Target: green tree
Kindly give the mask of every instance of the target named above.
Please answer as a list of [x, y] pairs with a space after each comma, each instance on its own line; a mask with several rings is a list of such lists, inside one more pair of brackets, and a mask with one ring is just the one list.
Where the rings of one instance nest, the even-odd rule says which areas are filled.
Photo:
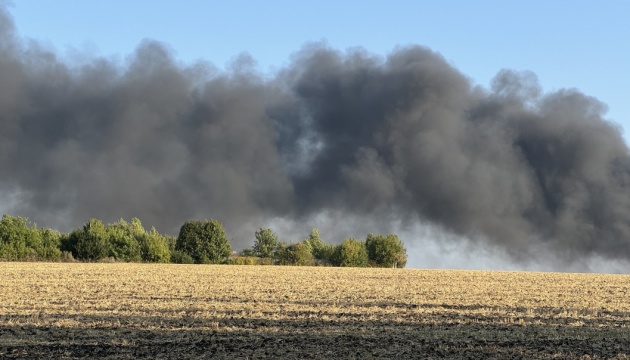
[[290, 265], [290, 256], [288, 250], [288, 245], [283, 242], [279, 242], [274, 252], [274, 257], [273, 259], [275, 264], [280, 265]]
[[0, 258], [6, 260], [13, 261], [24, 260], [28, 258], [36, 256], [36, 249], [41, 248], [41, 237], [36, 228], [30, 225], [29, 221], [25, 218], [17, 216], [11, 216], [4, 214], [0, 223]]
[[267, 258], [274, 258], [277, 250], [280, 243], [278, 237], [270, 228], [262, 229], [262, 228], [255, 232], [255, 236], [256, 240], [253, 246], [253, 250], [258, 257]]
[[151, 231], [143, 233], [138, 239], [140, 245], [141, 257], [143, 262], [164, 263], [168, 263], [171, 258], [171, 251], [169, 247], [169, 237], [159, 234], [155, 228], [152, 228]]
[[189, 255], [194, 259], [195, 263], [222, 263], [231, 253], [231, 248], [225, 232], [221, 223], [214, 219], [209, 221], [203, 221], [193, 220], [185, 222], [180, 229], [179, 235], [175, 245], [175, 250], [180, 251]]
[[76, 229], [71, 233], [65, 246], [71, 251], [74, 258], [81, 260], [96, 261], [109, 256], [110, 252], [110, 245], [108, 233], [106, 228], [100, 220], [96, 219], [91, 219], [80, 229]]
[[110, 252], [109, 256], [111, 256], [118, 260], [128, 262], [136, 262], [141, 261], [141, 248], [138, 239], [144, 235], [145, 231], [139, 219], [133, 218], [130, 223], [122, 219], [106, 227], [110, 245]]
[[305, 242], [311, 249], [312, 254], [314, 258], [320, 260], [324, 260], [324, 256], [325, 254], [324, 250], [327, 245], [321, 240], [319, 231], [315, 228], [313, 228], [310, 233], [308, 238]]
[[2, 220], [0, 220], [0, 259], [9, 260], [36, 260], [55, 261], [60, 259], [61, 254], [60, 245], [61, 234], [54, 230], [43, 228], [38, 228], [26, 219], [18, 216], [3, 215]]
[[61, 256], [61, 242], [62, 234], [54, 230], [42, 228], [43, 229], [39, 229], [40, 236], [42, 240], [42, 246], [38, 253], [38, 257], [42, 260], [52, 261], [56, 261], [60, 260]]
[[396, 267], [401, 268], [405, 267], [407, 260], [406, 250], [403, 244], [400, 240], [397, 235], [393, 234], [383, 235], [368, 234], [365, 244], [367, 249], [369, 261], [373, 266], [384, 267]]
[[337, 266], [348, 267], [364, 267], [368, 265], [368, 255], [364, 242], [351, 238], [347, 238], [335, 248], [332, 263]]
[[290, 265], [305, 266], [312, 265], [313, 261], [313, 257], [312, 252], [310, 245], [306, 242], [300, 242], [292, 245], [279, 247], [278, 254], [277, 256], [279, 265]]

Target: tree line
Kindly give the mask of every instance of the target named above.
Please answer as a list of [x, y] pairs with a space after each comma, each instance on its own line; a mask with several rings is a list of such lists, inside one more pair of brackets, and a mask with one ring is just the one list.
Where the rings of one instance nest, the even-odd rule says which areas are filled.
[[182, 225], [177, 237], [161, 234], [154, 228], [146, 230], [139, 219], [133, 218], [129, 221], [122, 219], [106, 226], [100, 219], [91, 219], [81, 227], [67, 233], [45, 228], [39, 228], [23, 217], [4, 214], [0, 223], [0, 261], [81, 261], [93, 262], [102, 261], [167, 263], [259, 265], [294, 265], [307, 266], [311, 265], [357, 267], [405, 267], [407, 259], [406, 249], [396, 234], [379, 235], [369, 234], [364, 241], [348, 237], [338, 245], [323, 242], [317, 229], [312, 229], [307, 238], [299, 242], [289, 244], [280, 240], [271, 228], [262, 228], [255, 232], [253, 246], [238, 253], [234, 252], [221, 223], [216, 220], [189, 220]]

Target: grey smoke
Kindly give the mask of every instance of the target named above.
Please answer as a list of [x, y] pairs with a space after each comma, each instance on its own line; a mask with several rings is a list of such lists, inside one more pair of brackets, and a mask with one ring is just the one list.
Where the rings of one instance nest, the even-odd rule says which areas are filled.
[[32, 41], [25, 41], [17, 35], [8, 12], [0, 9], [0, 202], [0, 210], [26, 216], [42, 225], [68, 230], [95, 216], [108, 221], [135, 216], [163, 231], [174, 233], [187, 218], [219, 218], [234, 237], [237, 248], [251, 245], [253, 229], [277, 220], [302, 225], [306, 236], [312, 219], [327, 218], [350, 227], [364, 229], [410, 228], [423, 222], [478, 245], [497, 249], [524, 263], [548, 251], [568, 264], [592, 257], [618, 261], [630, 261], [630, 155], [617, 126], [605, 120], [606, 106], [596, 99], [572, 89], [543, 93], [533, 72], [500, 71], [488, 89], [477, 86], [435, 52], [421, 46], [400, 47], [384, 58], [361, 50], [338, 51], [321, 44], [308, 45], [298, 52], [290, 65], [273, 75], [257, 73], [254, 59], [241, 55], [226, 72], [204, 63], [186, 64], [178, 62], [164, 44], [144, 40], [124, 63], [96, 57], [77, 64], [61, 60], [56, 53]]

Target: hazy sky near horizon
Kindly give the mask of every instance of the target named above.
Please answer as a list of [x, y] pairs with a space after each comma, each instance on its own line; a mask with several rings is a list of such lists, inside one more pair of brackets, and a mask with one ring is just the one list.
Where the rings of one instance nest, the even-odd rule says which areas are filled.
[[536, 74], [545, 92], [565, 88], [575, 88], [608, 104], [607, 118], [623, 127], [627, 142], [630, 125], [630, 103], [627, 99], [630, 80], [630, 21], [630, 2], [618, 0], [600, 2], [586, 1], [334, 1], [301, 2], [291, 1], [206, 1], [194, 0], [179, 2], [154, 0], [122, 1], [81, 1], [59, 0], [54, 2], [16, 1], [8, 4], [20, 37], [40, 42], [62, 56], [77, 60], [86, 55], [117, 59], [123, 63], [143, 39], [158, 40], [168, 45], [179, 60], [185, 63], [204, 61], [223, 69], [240, 53], [248, 53], [255, 59], [261, 72], [270, 74], [288, 64], [292, 55], [308, 42], [324, 42], [336, 49], [363, 47], [369, 52], [385, 56], [397, 47], [418, 44], [438, 52], [476, 84], [486, 87], [500, 69], [529, 70]]

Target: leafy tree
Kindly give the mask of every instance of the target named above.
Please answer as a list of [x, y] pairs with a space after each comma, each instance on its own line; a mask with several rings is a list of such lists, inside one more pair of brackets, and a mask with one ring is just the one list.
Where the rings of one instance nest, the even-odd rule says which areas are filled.
[[151, 231], [143, 233], [138, 239], [140, 245], [140, 249], [142, 261], [158, 263], [168, 263], [171, 259], [171, 251], [169, 247], [169, 237], [159, 234], [155, 228], [152, 228]]
[[4, 243], [11, 243], [26, 242], [26, 238], [30, 235], [29, 227], [29, 223], [27, 219], [19, 216], [12, 216], [5, 213], [0, 221], [0, 240]]
[[333, 263], [333, 258], [336, 246], [326, 243], [321, 240], [319, 231], [315, 228], [313, 228], [310, 233], [308, 239], [305, 240], [305, 243], [311, 248], [311, 252], [315, 260], [321, 263]]
[[324, 247], [319, 250], [318, 255], [318, 260], [323, 261], [321, 262], [332, 264], [335, 252], [336, 246], [331, 244], [325, 244]]
[[280, 243], [276, 234], [269, 228], [263, 229], [262, 228], [255, 232], [255, 236], [256, 240], [253, 247], [254, 253], [258, 256], [264, 258], [272, 258], [274, 257]]
[[42, 228], [38, 229], [36, 225], [32, 224], [25, 218], [17, 216], [4, 215], [0, 221], [0, 259], [9, 260], [39, 260], [54, 261], [59, 260], [61, 255], [60, 244], [61, 234], [53, 230]]
[[367, 250], [370, 263], [374, 266], [383, 267], [397, 267], [401, 268], [405, 267], [407, 259], [406, 249], [396, 234], [381, 235], [369, 234], [365, 243]]
[[52, 261], [56, 261], [60, 260], [61, 256], [61, 244], [62, 234], [54, 230], [50, 229], [43, 229], [39, 229], [40, 236], [42, 240], [42, 246], [38, 253], [38, 257], [43, 260]]
[[76, 229], [71, 233], [65, 246], [71, 251], [74, 258], [81, 260], [95, 261], [105, 258], [110, 254], [110, 247], [109, 236], [106, 228], [100, 220], [96, 219], [91, 219], [80, 229]]
[[315, 259], [324, 260], [324, 255], [323, 251], [326, 246], [326, 244], [321, 240], [319, 231], [315, 228], [313, 228], [310, 233], [308, 238], [305, 242], [311, 249], [311, 251]]
[[291, 255], [291, 259], [295, 265], [301, 266], [305, 266], [312, 265], [314, 257], [313, 258], [312, 249], [309, 244], [302, 242], [290, 245], [289, 250]]
[[364, 267], [368, 265], [368, 255], [364, 242], [351, 238], [347, 238], [339, 245], [335, 249], [332, 263], [337, 266], [348, 267]]
[[[271, 260], [271, 264], [276, 265], [282, 265], [281, 261], [284, 256], [285, 259], [288, 253], [288, 246], [285, 242], [279, 241], [274, 251], [272, 251], [272, 258], [259, 257], [259, 259], [264, 259]], [[285, 264], [283, 265], [287, 265], [289, 264]]]
[[292, 244], [288, 246], [284, 246], [279, 249], [278, 254], [278, 263], [281, 265], [292, 265], [303, 266], [312, 265], [313, 261], [313, 257], [312, 252], [310, 245], [306, 242], [299, 242], [301, 243]]
[[110, 244], [110, 253], [109, 255], [118, 260], [129, 262], [136, 262], [141, 260], [141, 250], [138, 238], [144, 235], [145, 231], [141, 224], [139, 219], [133, 218], [131, 222], [128, 222], [123, 219], [107, 226], [106, 228]]
[[180, 229], [179, 235], [175, 245], [175, 250], [183, 252], [189, 255], [194, 259], [195, 263], [219, 263], [224, 261], [231, 253], [231, 248], [225, 232], [220, 222], [214, 219], [209, 221], [203, 221], [193, 220], [185, 222]]
[[33, 247], [38, 248], [41, 242], [41, 238], [34, 227], [30, 227], [27, 219], [18, 216], [16, 217], [4, 214], [0, 223], [0, 258], [11, 261], [24, 260], [32, 254]]
[[289, 257], [287, 246], [284, 242], [279, 242], [274, 252], [273, 253], [273, 263], [279, 265], [289, 265], [288, 261]]

